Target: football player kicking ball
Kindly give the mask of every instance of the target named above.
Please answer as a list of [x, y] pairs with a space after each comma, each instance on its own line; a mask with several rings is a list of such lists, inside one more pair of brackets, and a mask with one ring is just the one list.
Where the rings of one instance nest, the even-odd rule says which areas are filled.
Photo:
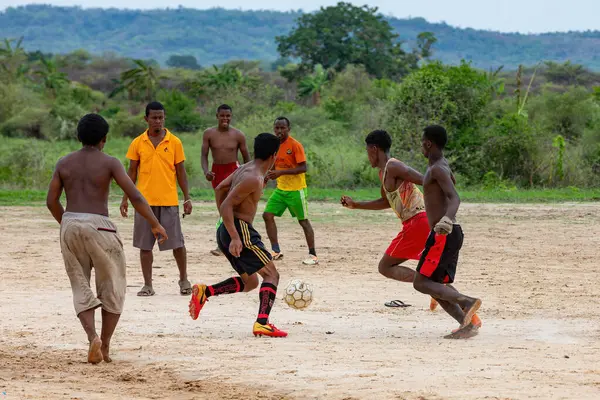
[[473, 317], [481, 305], [481, 300], [459, 293], [456, 289], [449, 285], [454, 281], [459, 254], [464, 238], [461, 227], [456, 221], [456, 214], [460, 204], [460, 200], [455, 188], [450, 167], [443, 155], [443, 150], [447, 142], [447, 133], [443, 127], [434, 125], [424, 129], [422, 140], [422, 148], [424, 156], [430, 161], [423, 180], [423, 186], [426, 212], [431, 230], [417, 268], [413, 285], [415, 289], [436, 299], [443, 309], [459, 323], [460, 327], [444, 338], [467, 338], [477, 334], [478, 328], [473, 321]]
[[251, 225], [255, 217], [257, 206], [263, 192], [265, 176], [273, 166], [280, 142], [276, 136], [268, 133], [261, 133], [254, 139], [254, 160], [243, 165], [216, 187], [217, 206], [223, 221], [217, 231], [218, 246], [239, 276], [230, 278], [211, 286], [197, 284], [192, 287], [192, 296], [189, 306], [189, 315], [196, 321], [202, 308], [211, 296], [241, 292], [248, 292], [258, 287], [259, 282], [257, 274], [262, 276], [263, 280], [259, 293], [260, 306], [257, 319], [253, 327], [253, 334], [257, 336], [286, 337], [287, 333], [278, 329], [274, 325], [269, 323], [269, 315], [275, 299], [279, 277], [270, 253], [266, 250], [259, 234]]

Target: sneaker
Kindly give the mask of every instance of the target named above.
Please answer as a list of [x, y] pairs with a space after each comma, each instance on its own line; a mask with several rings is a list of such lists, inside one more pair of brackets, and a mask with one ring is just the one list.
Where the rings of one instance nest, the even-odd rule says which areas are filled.
[[253, 328], [253, 332], [254, 336], [282, 337], [287, 337], [287, 333], [277, 328], [272, 324], [269, 323], [265, 325], [255, 322]]
[[204, 305], [208, 300], [206, 294], [207, 286], [203, 284], [195, 284], [192, 288], [192, 295], [191, 299], [189, 303], [189, 313], [192, 319], [195, 320], [198, 318], [200, 312]]
[[315, 265], [319, 264], [318, 257], [314, 255], [310, 255], [310, 257], [309, 258], [304, 260], [303, 263], [305, 265]]
[[279, 260], [283, 258], [283, 254], [280, 252], [276, 252], [272, 251], [271, 254], [274, 261]]

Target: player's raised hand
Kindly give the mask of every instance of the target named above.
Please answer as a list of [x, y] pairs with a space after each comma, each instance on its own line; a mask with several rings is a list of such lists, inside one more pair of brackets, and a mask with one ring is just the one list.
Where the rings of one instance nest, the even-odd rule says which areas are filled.
[[168, 238], [168, 236], [163, 226], [159, 224], [157, 226], [153, 227], [152, 228], [152, 232], [154, 236], [160, 244], [164, 243]]
[[352, 209], [355, 207], [355, 204], [351, 197], [345, 195], [343, 196], [342, 196], [340, 201], [343, 206], [347, 208]]
[[434, 226], [434, 231], [438, 234], [443, 235], [447, 235], [451, 233], [453, 229], [453, 223], [452, 221], [449, 217], [445, 216]]
[[129, 200], [125, 199], [121, 202], [120, 207], [120, 212], [122, 217], [127, 218], [128, 216], [128, 201]]
[[243, 248], [241, 240], [238, 238], [232, 238], [232, 239], [229, 246], [229, 252], [235, 257], [240, 257]]

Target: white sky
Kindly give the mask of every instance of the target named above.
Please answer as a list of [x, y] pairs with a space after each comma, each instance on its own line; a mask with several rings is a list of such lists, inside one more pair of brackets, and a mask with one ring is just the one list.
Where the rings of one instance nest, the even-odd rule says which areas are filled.
[[[536, 33], [553, 31], [586, 30], [600, 30], [600, 0], [365, 0], [361, 1], [345, 0], [357, 5], [377, 6], [383, 14], [401, 18], [412, 17], [422, 17], [431, 22], [445, 22], [453, 26], [509, 32]], [[167, 6], [175, 8], [179, 5], [190, 8], [205, 9], [215, 7], [221, 7], [229, 9], [263, 9], [284, 11], [301, 9], [305, 11], [313, 11], [322, 6], [337, 4], [337, 0], [255, 0], [250, 2], [243, 0], [218, 1], [214, 0], [177, 0]], [[164, 0], [130, 0], [125, 2], [121, 0], [0, 0], [0, 10], [13, 6], [35, 3], [68, 6], [76, 5], [85, 8], [109, 8], [150, 9], [167, 7]]]

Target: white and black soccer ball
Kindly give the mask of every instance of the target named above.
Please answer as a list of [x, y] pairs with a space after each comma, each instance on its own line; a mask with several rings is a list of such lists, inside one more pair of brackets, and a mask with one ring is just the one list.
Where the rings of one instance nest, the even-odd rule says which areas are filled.
[[310, 305], [312, 301], [313, 297], [313, 291], [311, 286], [307, 283], [300, 279], [292, 279], [288, 284], [285, 290], [285, 295], [284, 299], [287, 304], [292, 308], [297, 309], [304, 309]]

